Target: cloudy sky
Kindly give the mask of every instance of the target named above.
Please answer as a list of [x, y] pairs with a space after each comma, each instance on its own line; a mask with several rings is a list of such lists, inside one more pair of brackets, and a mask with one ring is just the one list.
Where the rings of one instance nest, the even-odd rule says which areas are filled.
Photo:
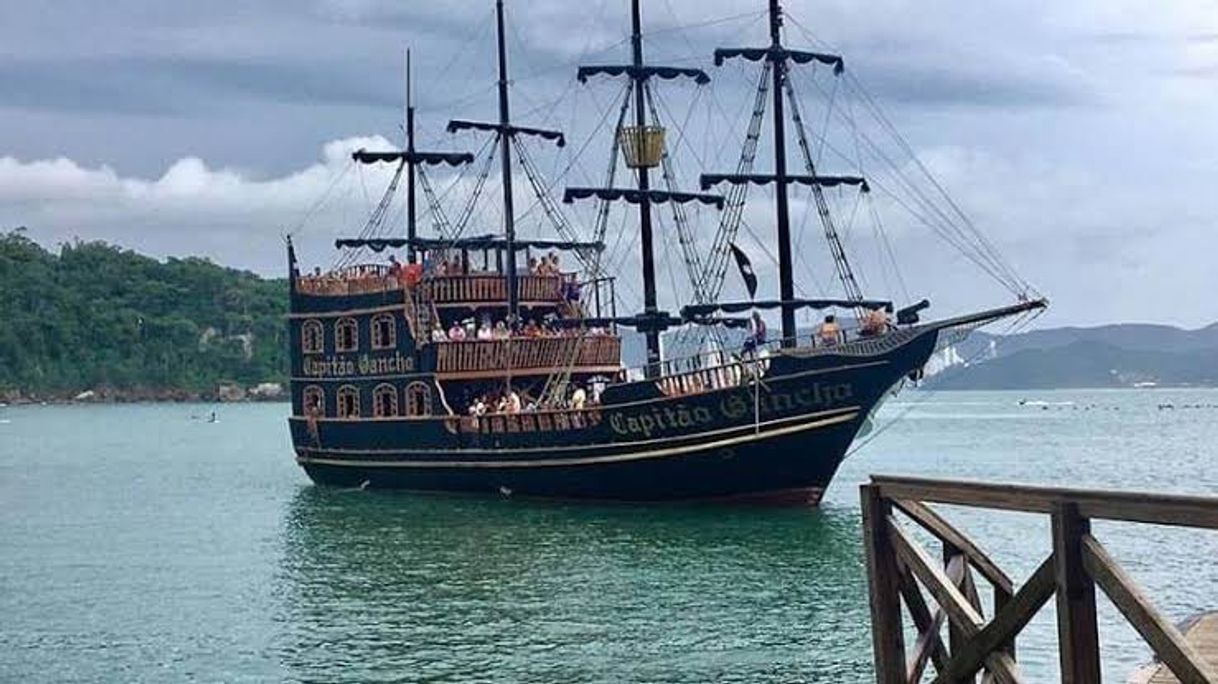
[[[479, 137], [443, 135], [446, 118], [494, 116], [491, 5], [490, 0], [276, 0], [187, 3], [144, 0], [0, 2], [0, 229], [22, 226], [48, 247], [70, 239], [102, 239], [159, 256], [197, 254], [272, 275], [282, 270], [282, 234], [293, 232], [307, 263], [328, 264], [333, 236], [358, 232], [385, 185], [385, 169], [352, 169], [349, 151], [400, 143], [404, 47], [414, 48], [421, 139], [429, 146], [477, 149]], [[853, 77], [877, 100], [920, 158], [1020, 274], [1055, 303], [1040, 325], [1139, 320], [1198, 326], [1217, 321], [1218, 194], [1212, 187], [1218, 168], [1218, 0], [918, 0], [789, 0], [788, 43], [841, 52]], [[613, 83], [575, 84], [574, 64], [623, 60], [627, 5], [624, 0], [509, 0], [514, 107], [522, 122], [570, 129], [572, 143], [562, 152], [535, 148], [540, 167], [577, 184], [597, 183], [608, 138], [584, 147], [617, 92]], [[764, 38], [761, 0], [643, 0], [649, 55], [658, 61], [705, 66], [717, 80], [707, 91], [672, 83], [670, 114], [685, 124], [683, 175], [733, 168], [755, 66], [744, 64], [714, 71], [707, 58], [714, 45], [756, 44]], [[929, 296], [943, 312], [1008, 301], [1011, 297], [910, 217], [885, 205], [878, 209], [911, 297]], [[810, 121], [838, 121], [852, 100], [810, 75], [800, 84]], [[830, 289], [832, 277], [816, 238], [816, 223], [798, 219], [808, 294]], [[766, 256], [772, 227], [760, 193], [746, 220], [756, 237], [743, 238], [767, 284], [773, 277]], [[895, 287], [872, 240], [875, 229], [851, 228], [860, 263], [877, 254], [868, 289]], [[637, 267], [628, 232], [613, 263], [624, 274]], [[446, 201], [468, 189], [470, 179], [437, 176], [438, 185], [455, 184]], [[673, 237], [665, 234], [662, 264], [680, 260]], [[667, 299], [680, 299], [684, 281], [664, 278]], [[853, 198], [837, 197], [835, 207], [853, 216]], [[492, 230], [497, 219], [491, 206], [480, 219]]]

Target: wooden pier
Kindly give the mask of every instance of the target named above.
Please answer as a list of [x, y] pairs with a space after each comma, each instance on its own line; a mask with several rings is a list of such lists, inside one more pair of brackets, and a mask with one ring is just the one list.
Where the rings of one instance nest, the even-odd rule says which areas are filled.
[[[936, 683], [975, 682], [979, 672], [983, 682], [1026, 682], [1017, 663], [1016, 637], [1050, 598], [1056, 597], [1061, 681], [1065, 684], [1090, 684], [1102, 681], [1096, 606], [1096, 587], [1103, 591], [1176, 679], [1155, 680], [1189, 683], [1218, 682], [1218, 669], [1200, 641], [1189, 639], [1152, 604], [1091, 531], [1091, 521], [1099, 519], [1218, 530], [1218, 498], [1007, 485], [876, 476], [861, 487], [864, 541], [869, 583], [876, 680], [879, 684], [912, 684], [924, 681], [927, 666], [933, 664]], [[1051, 516], [1051, 551], [1018, 590], [1010, 577], [974, 542], [927, 505], [932, 503], [1045, 514]], [[924, 529], [943, 547], [938, 560], [911, 535], [902, 518]], [[991, 615], [987, 620], [973, 572], [992, 587]], [[904, 616], [907, 611], [917, 636], [914, 644], [906, 644]]]

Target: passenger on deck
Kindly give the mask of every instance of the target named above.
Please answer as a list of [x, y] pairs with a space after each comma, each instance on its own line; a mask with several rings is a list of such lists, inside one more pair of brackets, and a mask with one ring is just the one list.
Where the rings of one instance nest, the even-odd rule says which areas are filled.
[[498, 340], [506, 340], [511, 336], [505, 322], [501, 320], [496, 322], [492, 332], [492, 338]]
[[510, 414], [516, 414], [521, 412], [522, 408], [522, 401], [520, 396], [516, 391], [512, 390], [506, 395], [506, 412]]
[[431, 332], [431, 338], [432, 342], [443, 342], [448, 341], [448, 336], [445, 332], [441, 324], [438, 321], [433, 324], [433, 328]]
[[494, 336], [489, 319], [482, 319], [478, 325], [477, 334], [477, 339], [482, 341], [494, 339]]
[[841, 330], [836, 320], [834, 315], [827, 315], [818, 330], [817, 337], [821, 346], [833, 346], [837, 344], [841, 341]]
[[864, 317], [860, 329], [860, 335], [864, 337], [873, 337], [882, 335], [887, 332], [889, 325], [889, 321], [886, 312], [882, 309], [875, 309], [867, 312]]
[[745, 340], [743, 347], [743, 351], [750, 354], [755, 353], [757, 349], [766, 343], [767, 335], [767, 329], [763, 319], [757, 311], [753, 311], [752, 320], [750, 324], [750, 334]]
[[402, 264], [397, 259], [395, 255], [389, 255], [389, 276], [396, 279], [400, 282], [402, 281], [404, 273]]
[[587, 399], [586, 391], [581, 386], [577, 386], [572, 394], [570, 402], [571, 408], [575, 410], [582, 410], [585, 406]]
[[449, 341], [463, 341], [467, 339], [466, 332], [459, 322], [455, 322], [450, 328], [447, 336]]
[[471, 415], [480, 416], [484, 415], [487, 411], [487, 405], [482, 396], [479, 396], [469, 408], [469, 412]]
[[554, 252], [550, 252], [549, 257], [549, 267], [550, 275], [554, 275], [556, 276], [561, 274], [561, 272], [558, 253]]
[[523, 328], [522, 333], [524, 337], [536, 338], [542, 336], [542, 331], [540, 327], [534, 319], [530, 319]]
[[529, 274], [534, 275], [540, 275], [539, 270], [539, 264], [537, 258], [531, 256], [528, 260], [528, 270]]

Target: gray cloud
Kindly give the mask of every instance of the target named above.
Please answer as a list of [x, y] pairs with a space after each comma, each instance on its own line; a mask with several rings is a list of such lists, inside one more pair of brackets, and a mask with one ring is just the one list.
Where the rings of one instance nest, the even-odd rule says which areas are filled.
[[[445, 118], [494, 114], [490, 0], [426, 3], [385, 0], [266, 0], [262, 2], [157, 3], [150, 0], [63, 0], [51, 3], [4, 3], [0, 17], [0, 227], [23, 224], [47, 244], [74, 236], [108, 239], [159, 254], [199, 253], [273, 274], [283, 265], [279, 237], [344, 171], [346, 145], [325, 145], [334, 140], [399, 135], [403, 48], [414, 47], [422, 134], [439, 147], [476, 147], [480, 138], [442, 135]], [[850, 0], [788, 0], [790, 43], [838, 51], [961, 204], [1014, 262], [1058, 303], [1049, 321], [1079, 323], [1160, 315], [1179, 322], [1203, 324], [1215, 315], [1203, 301], [1160, 313], [1153, 304], [1186, 283], [1197, 291], [1212, 289], [1208, 259], [1215, 240], [1203, 228], [1218, 223], [1218, 206], [1199, 172], [1218, 161], [1218, 95], [1212, 87], [1218, 29], [1212, 12], [1195, 0], [1152, 6], [1108, 0], [876, 1], [864, 6]], [[573, 149], [581, 146], [617, 85], [572, 83], [576, 62], [624, 60], [625, 1], [516, 0], [509, 3], [516, 112], [534, 123], [570, 128]], [[649, 59], [707, 66], [713, 46], [764, 43], [761, 0], [674, 0], [645, 4]], [[756, 64], [711, 69], [716, 82], [696, 100], [692, 86], [664, 84], [665, 99], [679, 119], [696, 103], [681, 168], [687, 181], [704, 166], [719, 169], [734, 165]], [[900, 211], [888, 207], [884, 218], [912, 290], [931, 294], [945, 311], [989, 303], [1003, 294], [978, 286], [978, 273]], [[333, 235], [357, 229], [385, 178], [366, 168], [343, 176], [341, 188], [301, 234], [301, 252], [323, 262]], [[814, 219], [801, 220], [810, 283], [830, 286]], [[869, 261], [878, 250], [873, 236], [859, 226], [850, 238], [872, 285], [892, 284]], [[821, 123], [825, 97], [800, 75], [810, 125]], [[763, 202], [749, 220], [764, 253], [772, 226]], [[852, 145], [846, 137], [829, 167], [849, 171]], [[628, 229], [618, 256], [621, 273], [635, 269]], [[603, 169], [599, 161], [574, 167], [574, 178], [593, 181]], [[543, 156], [545, 170], [563, 169], [570, 157]], [[479, 217], [482, 226], [498, 225], [492, 209]], [[715, 225], [708, 215], [699, 226], [705, 236]], [[664, 258], [680, 267], [676, 249]], [[754, 254], [764, 277], [767, 260]]]

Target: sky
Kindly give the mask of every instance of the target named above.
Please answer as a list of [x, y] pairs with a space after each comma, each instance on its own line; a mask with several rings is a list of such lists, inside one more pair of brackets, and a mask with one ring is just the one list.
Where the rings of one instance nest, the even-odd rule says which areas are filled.
[[[492, 5], [488, 0], [282, 0], [170, 3], [147, 0], [57, 0], [39, 3], [0, 2], [0, 230], [21, 227], [47, 247], [75, 239], [103, 240], [157, 256], [204, 255], [224, 264], [278, 276], [284, 269], [283, 236], [291, 232], [306, 265], [331, 263], [333, 237], [358, 233], [389, 179], [388, 168], [354, 168], [348, 156], [355, 148], [388, 149], [401, 143], [405, 47], [412, 48], [421, 145], [478, 151], [485, 137], [442, 132], [448, 117], [495, 117]], [[1142, 321], [1198, 327], [1217, 321], [1218, 194], [1212, 188], [1218, 166], [1218, 0], [992, 0], [982, 3], [953, 0], [788, 0], [786, 34], [790, 46], [842, 53], [857, 92], [837, 87], [829, 70], [796, 76], [810, 129], [825, 122], [819, 167], [871, 176], [872, 167], [849, 168], [852, 131], [842, 114], [862, 112], [861, 91], [874, 98], [912, 151], [1018, 275], [1053, 303], [1037, 326]], [[628, 9], [625, 0], [508, 0], [513, 106], [519, 123], [564, 128], [571, 143], [561, 150], [530, 140], [530, 153], [554, 184], [600, 185], [610, 138], [601, 124], [620, 87], [609, 78], [579, 85], [574, 65], [625, 61]], [[662, 81], [673, 151], [686, 190], [698, 172], [735, 168], [757, 65], [712, 66], [713, 47], [765, 44], [761, 0], [642, 0], [648, 60], [704, 68], [715, 78], [709, 87]], [[872, 193], [884, 233], [860, 218], [856, 196], [835, 190], [830, 199], [870, 294], [913, 300], [928, 296], [942, 315], [1010, 302], [1013, 296], [882, 193]], [[802, 293], [832, 295], [834, 276], [808, 196], [794, 199]], [[766, 190], [751, 195], [740, 245], [753, 255], [764, 289], [773, 287], [773, 220]], [[625, 214], [611, 222], [609, 260], [627, 310], [639, 303], [637, 233]], [[673, 308], [690, 295], [672, 222], [660, 226], [661, 302]], [[473, 186], [472, 175], [434, 174], [451, 218]], [[477, 207], [470, 232], [492, 232], [501, 221], [493, 200]], [[708, 245], [716, 224], [712, 211], [692, 212], [694, 245]], [[522, 232], [545, 234], [541, 213], [525, 198]], [[588, 235], [594, 211], [572, 206], [569, 218]], [[914, 158], [897, 155], [895, 167], [917, 176]], [[740, 295], [739, 279], [729, 272], [724, 297]], [[391, 229], [401, 231], [400, 201], [395, 200]], [[862, 133], [884, 137], [873, 121]], [[497, 171], [485, 193], [497, 193]]]

